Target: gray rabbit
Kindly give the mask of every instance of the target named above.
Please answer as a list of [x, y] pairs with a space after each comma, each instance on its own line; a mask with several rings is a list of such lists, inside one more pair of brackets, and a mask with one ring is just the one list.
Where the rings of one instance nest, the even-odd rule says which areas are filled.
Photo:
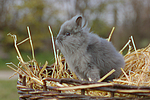
[[57, 36], [56, 42], [56, 46], [60, 49], [65, 58], [67, 63], [68, 63], [69, 67], [80, 79], [84, 79], [88, 80], [90, 79], [93, 81], [97, 81], [106, 74], [113, 69], [117, 70], [111, 75], [107, 78], [106, 77], [105, 81], [111, 80], [120, 76], [121, 70], [120, 68], [123, 68], [125, 64], [123, 56], [117, 52], [112, 43], [107, 41], [107, 40], [102, 38], [95, 34], [91, 33], [89, 28], [87, 28], [87, 26], [83, 24], [83, 17], [80, 15], [76, 15], [71, 19], [63, 23]]

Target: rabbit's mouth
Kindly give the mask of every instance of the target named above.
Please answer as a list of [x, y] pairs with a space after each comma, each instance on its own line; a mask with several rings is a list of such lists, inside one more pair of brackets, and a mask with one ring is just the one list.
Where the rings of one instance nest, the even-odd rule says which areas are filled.
[[57, 40], [55, 41], [56, 49], [60, 49], [60, 47], [62, 44], [63, 43], [59, 40]]

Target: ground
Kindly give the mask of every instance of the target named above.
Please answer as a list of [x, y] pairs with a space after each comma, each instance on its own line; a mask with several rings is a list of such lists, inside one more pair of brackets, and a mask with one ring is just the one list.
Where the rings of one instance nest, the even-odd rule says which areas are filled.
[[16, 75], [13, 77], [9, 79], [9, 77], [13, 75], [14, 71], [11, 71], [3, 70], [1, 71], [0, 72], [0, 80], [16, 80], [18, 76], [19, 75]]

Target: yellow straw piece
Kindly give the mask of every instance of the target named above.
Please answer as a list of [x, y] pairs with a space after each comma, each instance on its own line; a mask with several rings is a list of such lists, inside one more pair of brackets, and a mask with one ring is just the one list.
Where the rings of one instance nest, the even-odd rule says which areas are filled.
[[115, 29], [115, 27], [113, 27], [110, 34], [108, 39], [107, 39], [109, 42]]
[[116, 71], [113, 69], [111, 71], [104, 76], [99, 80], [97, 81], [100, 82], [101, 82], [113, 73]]

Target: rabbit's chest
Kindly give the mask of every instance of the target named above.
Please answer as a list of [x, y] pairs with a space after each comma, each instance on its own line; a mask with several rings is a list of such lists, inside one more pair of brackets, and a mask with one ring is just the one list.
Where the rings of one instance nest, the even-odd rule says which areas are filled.
[[74, 55], [69, 57], [69, 59], [66, 59], [68, 64], [69, 64], [70, 69], [77, 72], [81, 72], [81, 73], [86, 70], [87, 70], [87, 66], [89, 62], [90, 64], [90, 56], [89, 56], [86, 54], [82, 54], [80, 55]]

